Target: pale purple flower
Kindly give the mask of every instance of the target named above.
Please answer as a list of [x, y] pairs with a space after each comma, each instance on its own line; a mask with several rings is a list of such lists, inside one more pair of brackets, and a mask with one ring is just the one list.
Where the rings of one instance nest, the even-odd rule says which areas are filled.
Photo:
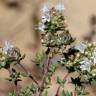
[[80, 43], [80, 44], [74, 47], [76, 49], [82, 53], [84, 53], [85, 49], [86, 49], [87, 45], [83, 43]]
[[46, 21], [50, 21], [50, 15], [44, 15], [40, 18], [42, 18], [42, 21], [40, 22], [45, 23]]
[[39, 30], [43, 32], [44, 32], [45, 26], [43, 23], [39, 23]]
[[44, 14], [45, 13], [49, 12], [49, 8], [47, 4], [44, 4], [41, 10]]
[[60, 3], [58, 4], [57, 4], [55, 8], [56, 8], [57, 11], [61, 11], [65, 10], [65, 6], [61, 3]]
[[5, 43], [3, 49], [3, 53], [7, 55], [13, 48], [14, 47], [11, 43], [10, 41], [5, 41]]
[[89, 73], [91, 65], [90, 59], [89, 61], [88, 58], [84, 58], [84, 60], [80, 62], [81, 66], [80, 64], [80, 69], [83, 71], [88, 71]]
[[93, 62], [96, 64], [96, 49], [95, 49], [92, 55]]
[[80, 68], [82, 71], [88, 70], [87, 69], [85, 65], [81, 65]]

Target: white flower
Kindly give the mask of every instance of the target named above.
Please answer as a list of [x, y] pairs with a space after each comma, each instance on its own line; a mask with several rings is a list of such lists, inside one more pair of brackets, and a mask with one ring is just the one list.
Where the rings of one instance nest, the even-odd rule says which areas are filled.
[[42, 16], [42, 22], [46, 22], [47, 21], [47, 17], [46, 16]]
[[96, 49], [95, 49], [92, 55], [93, 55], [92, 58], [94, 63], [96, 64]]
[[93, 42], [93, 45], [96, 46], [96, 42]]
[[94, 76], [96, 76], [96, 74], [94, 73], [91, 74]]
[[86, 71], [85, 70], [89, 72], [90, 71], [91, 63], [87, 58], [83, 58], [85, 59], [79, 63], [81, 64], [80, 68], [82, 71]]
[[44, 32], [45, 25], [43, 23], [39, 23], [39, 30], [43, 32]]
[[85, 65], [81, 65], [80, 68], [82, 71], [88, 70], [87, 69]]
[[50, 21], [50, 15], [46, 14], [48, 15], [42, 16], [42, 21], [40, 22], [45, 23], [46, 21]]
[[65, 8], [63, 4], [62, 3], [58, 3], [60, 4], [57, 4], [55, 8], [56, 8], [57, 11], [61, 11], [65, 10]]
[[65, 60], [64, 56], [63, 58], [62, 56], [61, 61]]
[[86, 49], [87, 45], [83, 43], [78, 44], [80, 45], [75, 46], [75, 49], [79, 50], [81, 53], [84, 53], [85, 49]]
[[4, 54], [8, 54], [10, 50], [11, 51], [12, 50], [14, 46], [8, 41], [5, 41], [4, 47], [3, 48], [3, 52]]
[[40, 10], [44, 13], [45, 13], [49, 12], [49, 8], [47, 4], [44, 4], [42, 9]]
[[5, 59], [5, 57], [3, 57], [1, 58], [0, 59], [2, 61], [6, 60]]

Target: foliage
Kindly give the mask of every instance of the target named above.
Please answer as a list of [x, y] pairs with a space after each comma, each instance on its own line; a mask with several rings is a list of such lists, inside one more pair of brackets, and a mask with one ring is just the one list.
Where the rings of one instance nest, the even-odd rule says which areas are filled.
[[11, 92], [7, 95], [10, 96], [16, 96], [16, 94], [13, 90], [13, 92]]
[[20, 76], [20, 72], [16, 72], [16, 70], [12, 68], [12, 72], [10, 73], [10, 77], [6, 79], [9, 80], [10, 82], [14, 82], [17, 86], [17, 84], [18, 81], [22, 81]]
[[[30, 86], [28, 86], [22, 89], [21, 90], [19, 94], [19, 96], [33, 96], [33, 94], [35, 94], [37, 89], [36, 88], [33, 84]], [[8, 96], [17, 96], [15, 92], [10, 92]]]
[[34, 59], [35, 60], [31, 60], [36, 63], [35, 64], [42, 67], [42, 64], [44, 60], [42, 60], [46, 57], [46, 53], [45, 55], [44, 51], [40, 50], [36, 55]]
[[31, 87], [29, 86], [25, 88], [22, 89], [20, 93], [20, 96], [31, 96], [36, 93], [36, 89], [37, 90], [35, 86], [32, 84]]
[[[69, 73], [70, 71], [73, 72], [78, 72], [79, 76], [79, 78], [80, 78], [82, 82], [87, 82], [91, 83], [92, 80], [96, 80], [95, 76], [96, 76], [95, 72], [96, 68], [96, 60], [95, 62], [96, 58], [95, 56], [96, 54], [96, 46], [95, 42], [93, 43], [89, 43], [85, 42], [87, 43], [81, 43], [80, 45], [72, 47], [72, 50], [78, 50], [76, 51], [78, 52], [74, 51], [74, 53], [69, 56], [68, 60], [67, 61], [65, 56], [64, 55], [62, 60], [61, 63], [62, 64], [69, 70]], [[72, 71], [69, 69], [75, 69]], [[73, 58], [69, 58], [71, 57], [73, 56]], [[68, 54], [70, 53], [65, 53]]]
[[[70, 32], [69, 34], [69, 29], [68, 31], [67, 26], [65, 18], [63, 15], [63, 13], [61, 12], [56, 11], [56, 9], [54, 8], [52, 8], [49, 13], [49, 17], [50, 16], [48, 19], [44, 20], [43, 25], [44, 23], [45, 28], [44, 26], [44, 32], [41, 33], [41, 42], [43, 46], [50, 48], [52, 48], [51, 52], [53, 50], [55, 50], [57, 52], [61, 51], [65, 49], [65, 46], [69, 45], [73, 42], [74, 42], [75, 39], [72, 38]], [[44, 19], [47, 17], [43, 18]]]
[[[60, 10], [60, 5], [57, 6], [52, 8], [49, 10], [45, 5], [43, 11], [45, 12], [39, 24], [37, 24], [39, 28], [36, 28], [36, 31], [41, 31], [41, 43], [43, 48], [37, 53], [33, 61], [36, 65], [40, 66], [42, 73], [42, 79], [39, 83], [36, 79], [31, 73], [32, 72], [27, 71], [25, 67], [21, 64], [22, 61], [25, 57], [25, 53], [23, 56], [21, 53], [20, 49], [17, 48], [13, 46], [10, 42], [6, 41], [4, 46], [0, 48], [0, 69], [4, 68], [9, 71], [9, 78], [6, 79], [9, 81], [14, 83], [15, 87], [14, 91], [9, 93], [8, 96], [48, 96], [49, 91], [47, 90], [52, 86], [51, 82], [52, 78], [56, 71], [56, 70], [60, 65], [61, 63], [62, 67], [63, 67], [67, 69], [67, 74], [62, 80], [58, 75], [57, 79], [58, 89], [57, 87], [56, 94], [53, 96], [86, 96], [87, 94], [85, 90], [84, 84], [88, 83], [90, 84], [94, 82], [92, 81], [96, 81], [96, 43], [83, 42], [78, 45], [71, 45], [75, 40], [71, 35], [69, 32], [64, 15], [62, 11], [64, 10], [64, 5], [63, 7], [62, 5]], [[30, 78], [32, 80], [32, 84], [33, 85], [29, 86], [23, 88], [21, 85], [21, 89], [18, 89], [18, 82], [21, 81], [22, 81], [22, 77]], [[67, 77], [72, 73], [77, 73], [77, 76], [75, 77], [72, 76], [71, 78], [71, 82], [74, 86], [74, 92], [70, 92], [70, 90], [65, 90], [66, 83], [68, 83], [67, 81]], [[10, 65], [18, 65], [22, 67], [24, 71], [23, 73], [21, 72], [19, 72], [14, 68]], [[60, 60], [56, 62], [59, 64], [55, 64], [54, 61], [54, 59], [56, 55], [60, 56]]]
[[57, 79], [57, 83], [62, 87], [64, 87], [64, 85], [66, 81], [67, 80], [61, 80], [58, 76]]
[[21, 55], [20, 50], [12, 45], [11, 44], [10, 42], [6, 41], [4, 47], [0, 48], [1, 52], [0, 50], [0, 69], [5, 68], [5, 69], [9, 68], [11, 64], [15, 64], [13, 65], [19, 64], [21, 60], [25, 58], [25, 54], [23, 55]]
[[72, 96], [72, 93], [67, 91], [65, 92], [63, 89], [62, 94], [61, 96]]

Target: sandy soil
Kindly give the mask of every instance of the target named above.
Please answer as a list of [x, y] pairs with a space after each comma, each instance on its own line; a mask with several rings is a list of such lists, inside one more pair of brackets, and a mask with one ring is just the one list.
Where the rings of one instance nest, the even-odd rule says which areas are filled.
[[[28, 70], [32, 71], [34, 76], [39, 73], [40, 73], [40, 71], [37, 67], [37, 69], [33, 66], [35, 65], [30, 62], [31, 58], [33, 57], [36, 50], [33, 50], [38, 46], [33, 47], [33, 43], [34, 44], [38, 43], [36, 41], [34, 32], [32, 28], [32, 17], [33, 11], [35, 6], [39, 6], [37, 5], [39, 4], [35, 2], [35, 4], [31, 1], [33, 0], [20, 0], [20, 4], [21, 4], [19, 9], [12, 8], [8, 8], [6, 4], [6, 2], [9, 0], [0, 0], [0, 40], [1, 46], [5, 40], [10, 40], [17, 46], [27, 55], [24, 61], [24, 65]], [[66, 9], [64, 12], [65, 15], [69, 26], [70, 32], [71, 32], [73, 36], [78, 38], [78, 41], [81, 40], [82, 35], [85, 35], [90, 29], [89, 24], [88, 22], [90, 18], [89, 18], [92, 14], [96, 14], [96, 0], [63, 0]], [[6, 96], [6, 93], [10, 90], [12, 90], [12, 87], [10, 83], [3, 79], [7, 77], [8, 73], [6, 70], [1, 70], [0, 73], [0, 96]], [[52, 80], [54, 87], [53, 85], [51, 89], [50, 90], [50, 95], [48, 96], [54, 96], [54, 93], [57, 88], [57, 85], [55, 84], [54, 83], [55, 78], [56, 80], [56, 76], [62, 74], [61, 77], [63, 77], [62, 70], [58, 70], [53, 78], [53, 82]], [[92, 93], [88, 96], [96, 96], [96, 94], [92, 87], [88, 86], [87, 85], [87, 90]], [[19, 83], [25, 85], [27, 84], [25, 83], [30, 84], [31, 81], [28, 79], [24, 79], [22, 83]], [[71, 87], [69, 87], [70, 85], [71, 84], [67, 85], [66, 89], [68, 89], [72, 90], [73, 89], [71, 85]], [[50, 0], [49, 4], [52, 5], [52, 4], [54, 5], [57, 3]], [[35, 77], [39, 80], [41, 75]], [[66, 74], [64, 71], [64, 75]], [[38, 2], [38, 0], [36, 1]]]

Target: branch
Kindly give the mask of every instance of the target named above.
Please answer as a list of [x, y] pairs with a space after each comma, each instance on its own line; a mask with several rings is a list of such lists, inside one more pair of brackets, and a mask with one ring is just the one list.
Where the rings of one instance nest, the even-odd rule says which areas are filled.
[[[14, 82], [16, 94], [16, 96], [19, 96], [18, 90], [19, 92], [18, 87], [18, 82]], [[8, 67], [7, 70], [8, 70], [10, 75], [12, 74], [12, 70], [11, 72], [10, 67]]]
[[26, 68], [21, 64], [19, 64], [26, 73], [27, 75], [28, 73], [28, 77], [33, 81], [34, 81], [34, 82], [39, 88], [39, 83], [37, 81], [32, 75], [31, 73], [30, 76]]
[[45, 84], [48, 73], [49, 67], [50, 67], [51, 59], [53, 58], [49, 57], [48, 56], [48, 61], [46, 65], [46, 69], [45, 67], [46, 71], [45, 69], [43, 79], [41, 84], [39, 96], [42, 96], [42, 92], [44, 91], [44, 84]]
[[77, 96], [76, 88], [75, 86], [74, 95], [75, 96]]
[[19, 96], [18, 84], [17, 80], [15, 83], [14, 81], [16, 93], [16, 96]]
[[[60, 85], [57, 89], [56, 94], [55, 96], [59, 96], [59, 94], [61, 86]], [[64, 76], [63, 81], [66, 80], [69, 75], [69, 73], [68, 73]]]
[[11, 73], [10, 67], [9, 66], [7, 69], [9, 73], [10, 75]]

